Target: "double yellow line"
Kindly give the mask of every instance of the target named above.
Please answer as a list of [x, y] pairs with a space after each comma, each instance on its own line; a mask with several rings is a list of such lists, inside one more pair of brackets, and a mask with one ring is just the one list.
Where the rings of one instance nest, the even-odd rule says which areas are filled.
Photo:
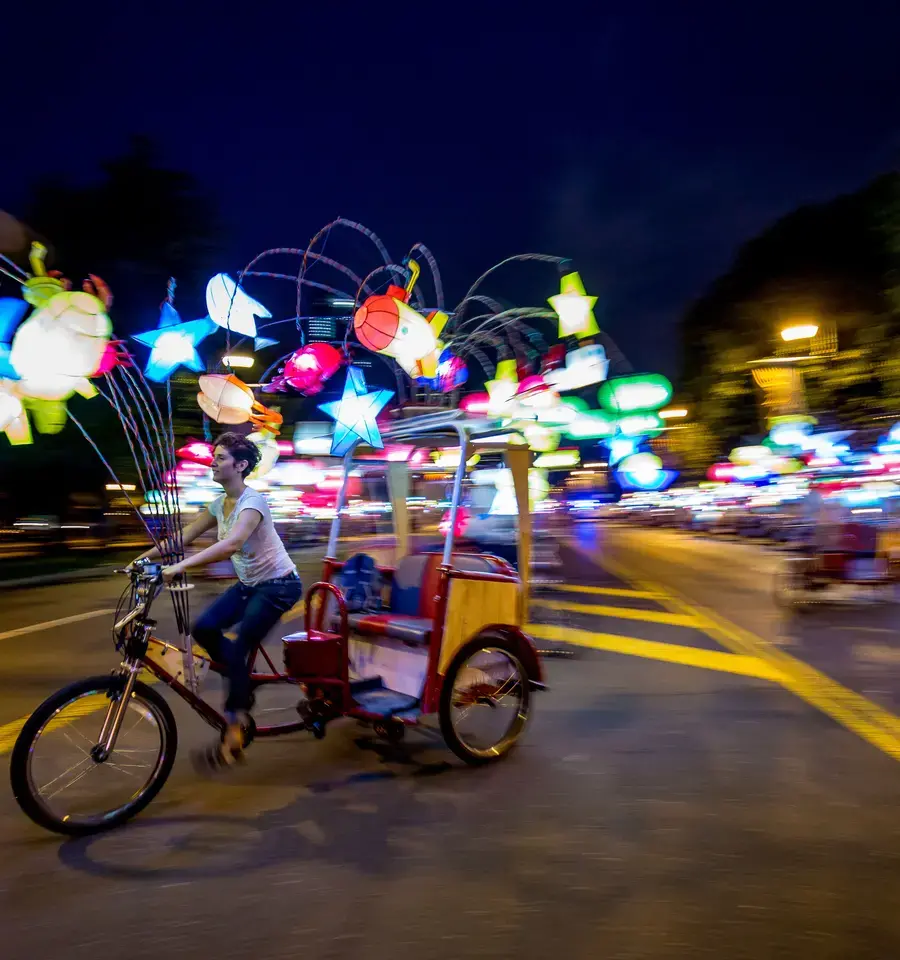
[[696, 626], [734, 654], [758, 658], [773, 669], [771, 678], [802, 699], [896, 760], [900, 761], [900, 719], [866, 698], [845, 687], [831, 678], [760, 637], [726, 620], [710, 610], [680, 596], [676, 592], [645, 580], [620, 564], [604, 557], [603, 566], [615, 575], [639, 588], [652, 592], [661, 604], [673, 613], [693, 616]]

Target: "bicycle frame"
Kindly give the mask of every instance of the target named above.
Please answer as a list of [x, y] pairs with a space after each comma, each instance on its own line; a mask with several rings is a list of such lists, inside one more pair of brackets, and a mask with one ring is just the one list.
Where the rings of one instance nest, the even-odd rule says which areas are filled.
[[[119, 672], [123, 680], [122, 695], [110, 702], [98, 741], [99, 755], [105, 759], [113, 750], [125, 712], [127, 702], [139, 673], [144, 668], [166, 684], [198, 714], [210, 726], [221, 732], [227, 725], [226, 717], [189, 686], [148, 656], [149, 642], [154, 641], [186, 653], [179, 647], [152, 635], [156, 622], [149, 617], [150, 608], [161, 588], [158, 565], [148, 565], [143, 575], [137, 575], [134, 584], [138, 603], [113, 627], [118, 643], [125, 653]], [[286, 683], [299, 687], [300, 682], [279, 671], [261, 643], [253, 653], [250, 663], [250, 678], [251, 690], [264, 685]], [[254, 726], [252, 732], [253, 737], [268, 737], [300, 731], [306, 727], [298, 715], [298, 721], [267, 726]], [[221, 675], [225, 675], [226, 667], [210, 659], [210, 670]], [[256, 672], [256, 667], [261, 655], [269, 672]]]

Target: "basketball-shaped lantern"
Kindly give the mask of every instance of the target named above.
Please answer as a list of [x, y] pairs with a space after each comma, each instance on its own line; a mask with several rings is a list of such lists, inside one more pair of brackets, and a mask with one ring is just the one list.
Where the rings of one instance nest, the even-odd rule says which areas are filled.
[[372, 295], [358, 309], [354, 317], [354, 330], [360, 342], [369, 349], [375, 352], [381, 352], [393, 341], [398, 331], [399, 323], [399, 311], [397, 302], [392, 295]]

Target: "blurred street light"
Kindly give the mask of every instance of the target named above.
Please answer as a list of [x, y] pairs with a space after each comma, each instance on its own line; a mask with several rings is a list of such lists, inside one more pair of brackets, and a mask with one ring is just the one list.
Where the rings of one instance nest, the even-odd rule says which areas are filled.
[[781, 336], [783, 340], [787, 342], [804, 339], [810, 339], [816, 336], [819, 329], [818, 324], [811, 322], [805, 322], [791, 325], [786, 327], [781, 330]]
[[688, 416], [688, 410], [685, 408], [669, 408], [658, 411], [661, 419], [674, 419], [683, 418]]
[[231, 368], [249, 368], [253, 366], [255, 361], [252, 356], [236, 354], [232, 354], [223, 356], [222, 361], [225, 366]]

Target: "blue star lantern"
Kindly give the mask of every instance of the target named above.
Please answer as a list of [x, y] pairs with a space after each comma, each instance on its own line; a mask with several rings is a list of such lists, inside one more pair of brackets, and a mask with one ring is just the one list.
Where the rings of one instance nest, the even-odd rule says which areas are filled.
[[169, 303], [164, 303], [161, 310], [158, 329], [135, 335], [134, 339], [152, 348], [144, 375], [155, 382], [161, 382], [169, 378], [179, 366], [184, 366], [197, 373], [206, 369], [195, 347], [217, 327], [208, 317], [188, 322], [181, 322], [179, 314]]
[[331, 450], [332, 456], [342, 456], [360, 440], [377, 450], [384, 447], [376, 421], [377, 416], [394, 394], [389, 390], [383, 388], [368, 393], [363, 370], [357, 367], [349, 366], [341, 400], [318, 405], [320, 409], [336, 421]]

